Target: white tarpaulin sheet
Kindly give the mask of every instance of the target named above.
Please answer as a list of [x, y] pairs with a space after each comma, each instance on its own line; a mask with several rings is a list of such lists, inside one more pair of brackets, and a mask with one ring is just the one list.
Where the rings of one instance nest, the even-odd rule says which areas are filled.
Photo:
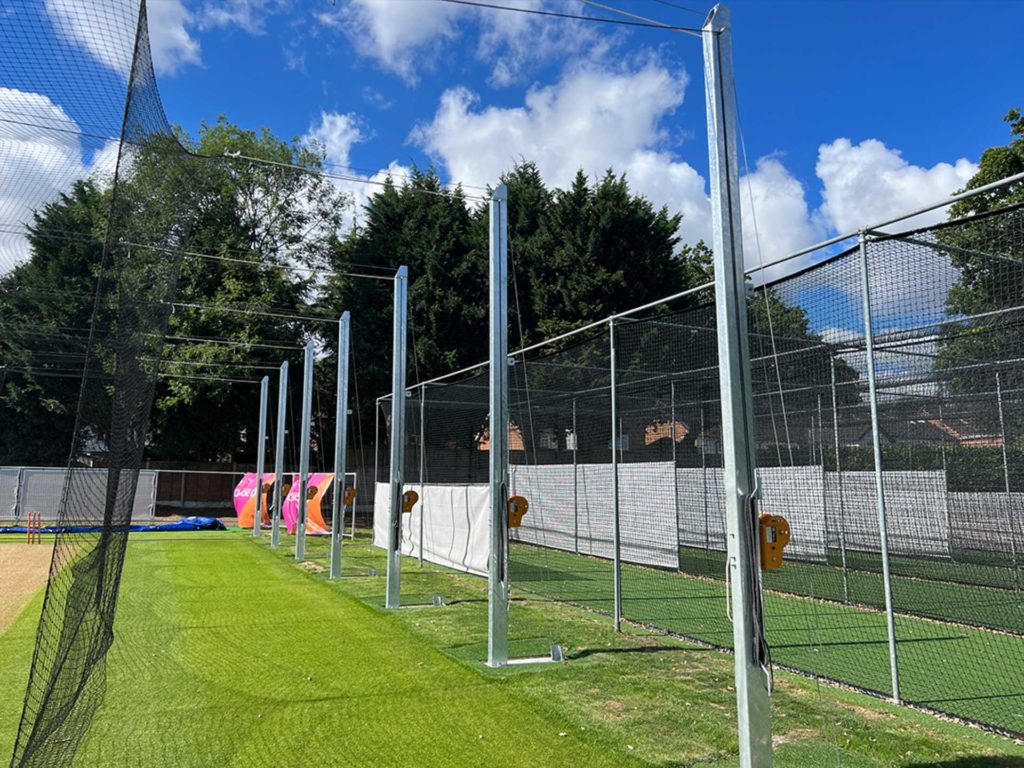
[[955, 492], [949, 494], [951, 537], [954, 548], [998, 552], [1012, 552], [1006, 538], [1013, 533], [1017, 553], [1024, 551], [1024, 492], [975, 492], [967, 493]]
[[[672, 463], [624, 463], [619, 466], [621, 554], [623, 561], [662, 567], [677, 567], [677, 545], [725, 551], [725, 537], [723, 469], [676, 468], [678, 518], [673, 501]], [[952, 521], [957, 547], [1003, 551], [1010, 518], [1017, 520], [1017, 535], [1024, 545], [1024, 494], [974, 493], [946, 493], [942, 472], [883, 472], [891, 553], [897, 555], [949, 556]], [[761, 485], [761, 512], [786, 516], [793, 532], [786, 554], [794, 559], [824, 561], [827, 546], [838, 547], [842, 525], [847, 549], [878, 552], [879, 544], [874, 472], [862, 471], [843, 472], [842, 504], [835, 473], [822, 473], [820, 466], [758, 469]], [[511, 491], [527, 498], [531, 507], [520, 528], [511, 530], [511, 540], [611, 559], [613, 552], [612, 468], [610, 464], [579, 464], [574, 472], [572, 465], [513, 465], [510, 469]], [[408, 485], [422, 497], [411, 514], [403, 516], [403, 554], [419, 556], [420, 515], [424, 515], [423, 536], [424, 559], [474, 573], [486, 574], [489, 528], [487, 485]], [[374, 545], [386, 546], [389, 485], [378, 482], [375, 498]]]
[[[68, 470], [61, 468], [24, 468], [22, 472], [22, 479], [19, 504], [19, 517], [23, 518], [27, 512], [40, 512], [43, 521], [52, 523], [57, 521], [61, 497]], [[138, 481], [132, 507], [132, 522], [150, 522], [154, 516], [155, 485], [157, 473], [153, 470], [141, 470], [138, 474]], [[102, 496], [107, 474], [107, 469], [76, 468], [73, 472], [86, 474], [90, 479], [86, 487], [99, 499], [89, 499], [95, 512], [93, 517], [69, 520], [68, 524], [91, 524], [102, 522], [103, 506]]]
[[20, 467], [0, 467], [0, 520], [17, 520], [17, 503]]
[[[427, 485], [408, 484], [404, 490], [415, 490], [420, 497], [410, 514], [402, 514], [402, 554], [414, 557], [420, 556], [420, 535], [422, 522], [423, 558], [427, 561], [481, 575], [486, 575], [489, 547], [489, 493], [486, 485]], [[374, 504], [374, 545], [383, 548], [387, 546], [390, 488], [389, 483], [376, 483]]]
[[785, 549], [785, 557], [789, 559], [826, 561], [825, 501], [823, 472], [819, 466], [796, 466], [792, 467], [766, 467], [757, 470], [761, 488], [761, 497], [758, 507], [758, 513], [780, 515], [786, 518], [790, 526], [791, 538]]
[[[791, 539], [785, 550], [787, 557], [804, 560], [823, 561], [826, 556], [824, 495], [823, 480], [820, 467], [762, 468], [758, 470], [761, 487], [760, 513], [782, 515], [790, 523]], [[719, 468], [681, 468], [677, 470], [679, 489], [679, 539], [683, 546], [723, 551], [726, 547], [724, 472]]]
[[[887, 471], [882, 473], [884, 487], [889, 550], [891, 555], [918, 555], [947, 556], [951, 553], [945, 478], [942, 471]], [[842, 495], [840, 503], [839, 484], [834, 473], [828, 473], [828, 524], [833, 542], [838, 539], [840, 530], [845, 531], [845, 545], [849, 549], [871, 552], [880, 552], [880, 541], [874, 471], [843, 471], [842, 476]]]
[[[609, 558], [613, 556], [613, 521], [612, 464], [582, 464], [577, 466], [575, 505], [573, 490], [573, 464], [561, 465], [513, 465], [510, 471], [512, 493], [525, 496], [529, 503], [529, 511], [520, 527], [511, 531], [512, 540]], [[620, 531], [620, 554], [623, 561], [655, 566], [675, 568], [679, 565], [677, 543], [670, 533], [676, 528], [673, 498], [672, 462], [647, 463], [624, 463], [619, 465]]]

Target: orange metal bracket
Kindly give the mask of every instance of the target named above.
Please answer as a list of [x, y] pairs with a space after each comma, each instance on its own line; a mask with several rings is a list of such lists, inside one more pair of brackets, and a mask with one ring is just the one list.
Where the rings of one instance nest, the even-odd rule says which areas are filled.
[[783, 564], [783, 551], [791, 537], [789, 524], [785, 518], [779, 515], [761, 514], [759, 518], [761, 564], [762, 570], [775, 570], [781, 568]]
[[509, 528], [515, 528], [520, 527], [523, 518], [527, 512], [529, 507], [528, 501], [523, 496], [511, 496], [508, 501], [508, 524]]

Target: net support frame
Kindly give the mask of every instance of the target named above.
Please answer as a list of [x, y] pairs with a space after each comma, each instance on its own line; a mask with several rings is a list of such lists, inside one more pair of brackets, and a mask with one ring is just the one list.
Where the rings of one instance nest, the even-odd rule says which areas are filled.
[[489, 426], [488, 433], [490, 444], [488, 473], [490, 516], [490, 541], [488, 563], [488, 638], [487, 667], [500, 667], [508, 664], [507, 522], [509, 400], [508, 391], [508, 296], [507, 187], [499, 184], [492, 195], [490, 203], [489, 266]]
[[302, 562], [305, 558], [305, 532], [307, 517], [310, 450], [313, 378], [314, 372], [314, 342], [310, 339], [305, 347], [304, 360], [300, 447], [298, 513], [296, 523], [295, 560]]
[[258, 428], [257, 459], [256, 473], [257, 477], [254, 520], [252, 533], [253, 537], [259, 537], [261, 533], [263, 506], [263, 480], [265, 465], [265, 452], [269, 388], [269, 376], [264, 376], [261, 381], [260, 394], [260, 404]]
[[419, 567], [424, 568], [424, 528], [426, 516], [426, 494], [423, 488], [425, 484], [425, 443], [426, 439], [425, 430], [425, 399], [427, 387], [424, 385], [419, 392], [420, 403], [419, 414], [419, 465], [418, 474], [421, 491], [421, 505], [418, 537], [419, 541]]
[[392, 398], [389, 521], [387, 542], [386, 587], [385, 608], [392, 609], [400, 607], [401, 551], [402, 498], [404, 477], [403, 466], [404, 458], [406, 383], [407, 298], [408, 267], [402, 264], [396, 272], [394, 284], [393, 332]]
[[883, 583], [893, 703], [899, 704], [901, 700], [899, 685], [899, 677], [890, 562], [885, 494], [878, 410], [878, 404], [874, 355], [874, 338], [868, 266], [868, 244], [866, 232], [862, 231], [859, 235], [860, 277], [863, 307], [870, 413], [874, 467], [874, 476], [883, 576]]
[[612, 462], [612, 485], [613, 507], [612, 532], [613, 538], [613, 614], [615, 631], [620, 633], [622, 614], [621, 551], [620, 503], [619, 488], [619, 461], [622, 441], [620, 420], [618, 415], [617, 394], [617, 363], [615, 339], [615, 322], [613, 318], [608, 320], [610, 363], [610, 409], [612, 442], [611, 446]]
[[841, 460], [840, 455], [840, 440], [835, 363], [835, 356], [830, 354], [830, 378], [832, 401], [833, 440], [835, 456], [835, 467], [838, 501], [838, 510], [839, 524], [838, 537], [840, 548], [843, 594], [843, 603], [849, 603], [849, 583], [847, 557], [845, 501]]
[[344, 498], [346, 491], [346, 466], [348, 403], [350, 326], [350, 311], [344, 311], [339, 319], [338, 340], [337, 393], [335, 421], [334, 478], [334, 490], [332, 502], [331, 542], [329, 579], [337, 579], [341, 577], [342, 555], [342, 540], [344, 532]]
[[772, 765], [769, 677], [763, 666], [764, 647], [754, 497], [756, 491], [753, 410], [739, 190], [736, 102], [731, 39], [731, 13], [725, 5], [715, 5], [702, 27], [707, 115], [715, 287], [715, 307], [719, 360], [728, 559], [727, 571], [732, 587], [732, 606], [739, 755], [741, 768], [768, 768]]
[[[998, 369], [995, 373], [995, 378], [998, 418], [1000, 429], [1001, 459], [1005, 493], [1009, 496], [1011, 489], [1007, 447], [1007, 436], [1004, 415], [1001, 379]], [[1015, 539], [1016, 533], [1011, 514], [1010, 504], [1005, 505], [1007, 512], [1007, 532], [1010, 545], [1014, 589], [1019, 591], [1020, 585], [1018, 563], [1018, 556]]]
[[278, 547], [280, 542], [280, 530], [283, 504], [285, 497], [283, 490], [284, 472], [284, 454], [286, 423], [288, 376], [288, 360], [281, 363], [279, 373], [277, 415], [277, 431], [275, 437], [275, 491], [274, 502], [272, 510], [271, 542], [270, 546], [274, 548]]

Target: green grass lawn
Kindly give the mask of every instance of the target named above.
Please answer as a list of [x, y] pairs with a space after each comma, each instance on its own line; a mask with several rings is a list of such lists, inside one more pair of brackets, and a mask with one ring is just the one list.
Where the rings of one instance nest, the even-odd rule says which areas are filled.
[[[441, 593], [451, 605], [383, 612], [383, 557], [363, 539], [346, 545], [345, 579], [330, 583], [323, 572], [326, 541], [308, 540], [313, 566], [301, 567], [291, 561], [288, 536], [277, 552], [243, 534], [140, 534], [131, 536], [118, 612], [115, 644], [108, 661], [108, 694], [79, 753], [81, 766], [418, 766], [723, 766], [736, 764], [731, 657], [638, 629], [614, 635], [605, 616], [544, 600], [514, 600], [511, 608], [512, 646], [516, 653], [535, 653], [557, 641], [566, 645], [567, 664], [488, 670], [482, 663], [486, 646], [486, 592], [484, 580], [404, 561], [403, 600], [416, 603]], [[990, 734], [780, 672], [772, 702], [778, 766], [1024, 766], [1024, 746]], [[37, 597], [0, 639], [0, 754], [10, 754], [41, 598]]]

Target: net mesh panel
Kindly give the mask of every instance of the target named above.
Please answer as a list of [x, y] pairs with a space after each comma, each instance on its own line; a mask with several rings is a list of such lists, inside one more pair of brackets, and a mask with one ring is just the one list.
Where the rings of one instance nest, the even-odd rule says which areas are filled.
[[[67, 405], [75, 418], [64, 435], [53, 435], [70, 453], [70, 468], [59, 505], [60, 525], [101, 525], [97, 533], [58, 532], [12, 764], [18, 766], [70, 764], [103, 696], [106, 678], [104, 660], [113, 639], [113, 623], [126, 542], [163, 337], [179, 267], [179, 249], [198, 203], [190, 195], [195, 168], [170, 132], [156, 87], [148, 40], [145, 5], [131, 0], [101, 0], [87, 4], [62, 4], [47, 15], [42, 7], [16, 7], [0, 27], [0, 160], [3, 178], [17, 181], [0, 201], [1, 240], [6, 288], [30, 253], [25, 236], [32, 212], [70, 190], [73, 182], [93, 171], [105, 189], [110, 203], [96, 275], [58, 296], [4, 294], [6, 321], [17, 322], [19, 302], [68, 302], [85, 297], [76, 329], [35, 328], [57, 341], [37, 343], [3, 362], [43, 375], [69, 375], [75, 379]], [[79, 471], [81, 458], [88, 454], [101, 454], [107, 471]], [[60, 339], [64, 329], [79, 335]]]
[[[1024, 209], [1018, 207], [900, 235], [872, 238], [867, 247], [883, 485], [902, 699], [1009, 733], [1024, 734], [1024, 610], [1021, 560], [1024, 555], [1024, 309]], [[531, 504], [521, 527], [510, 531], [509, 570], [512, 587], [529, 596], [567, 602], [605, 613], [613, 612], [613, 450], [617, 450], [623, 619], [718, 647], [730, 648], [733, 630], [727, 614], [723, 460], [714, 301], [709, 292], [614, 323], [618, 424], [611, 421], [612, 356], [608, 325], [514, 357], [510, 373], [510, 487]], [[760, 512], [785, 515], [793, 532], [782, 570], [763, 572], [765, 623], [773, 664], [885, 696], [892, 695], [860, 259], [857, 249], [831, 257], [756, 290], [748, 304]], [[423, 419], [426, 478], [431, 484], [487, 483], [487, 453], [479, 438], [487, 423], [487, 376], [480, 374], [429, 386]], [[410, 430], [418, 421], [419, 400], [410, 410]], [[416, 461], [407, 461], [407, 477], [416, 477]]]

